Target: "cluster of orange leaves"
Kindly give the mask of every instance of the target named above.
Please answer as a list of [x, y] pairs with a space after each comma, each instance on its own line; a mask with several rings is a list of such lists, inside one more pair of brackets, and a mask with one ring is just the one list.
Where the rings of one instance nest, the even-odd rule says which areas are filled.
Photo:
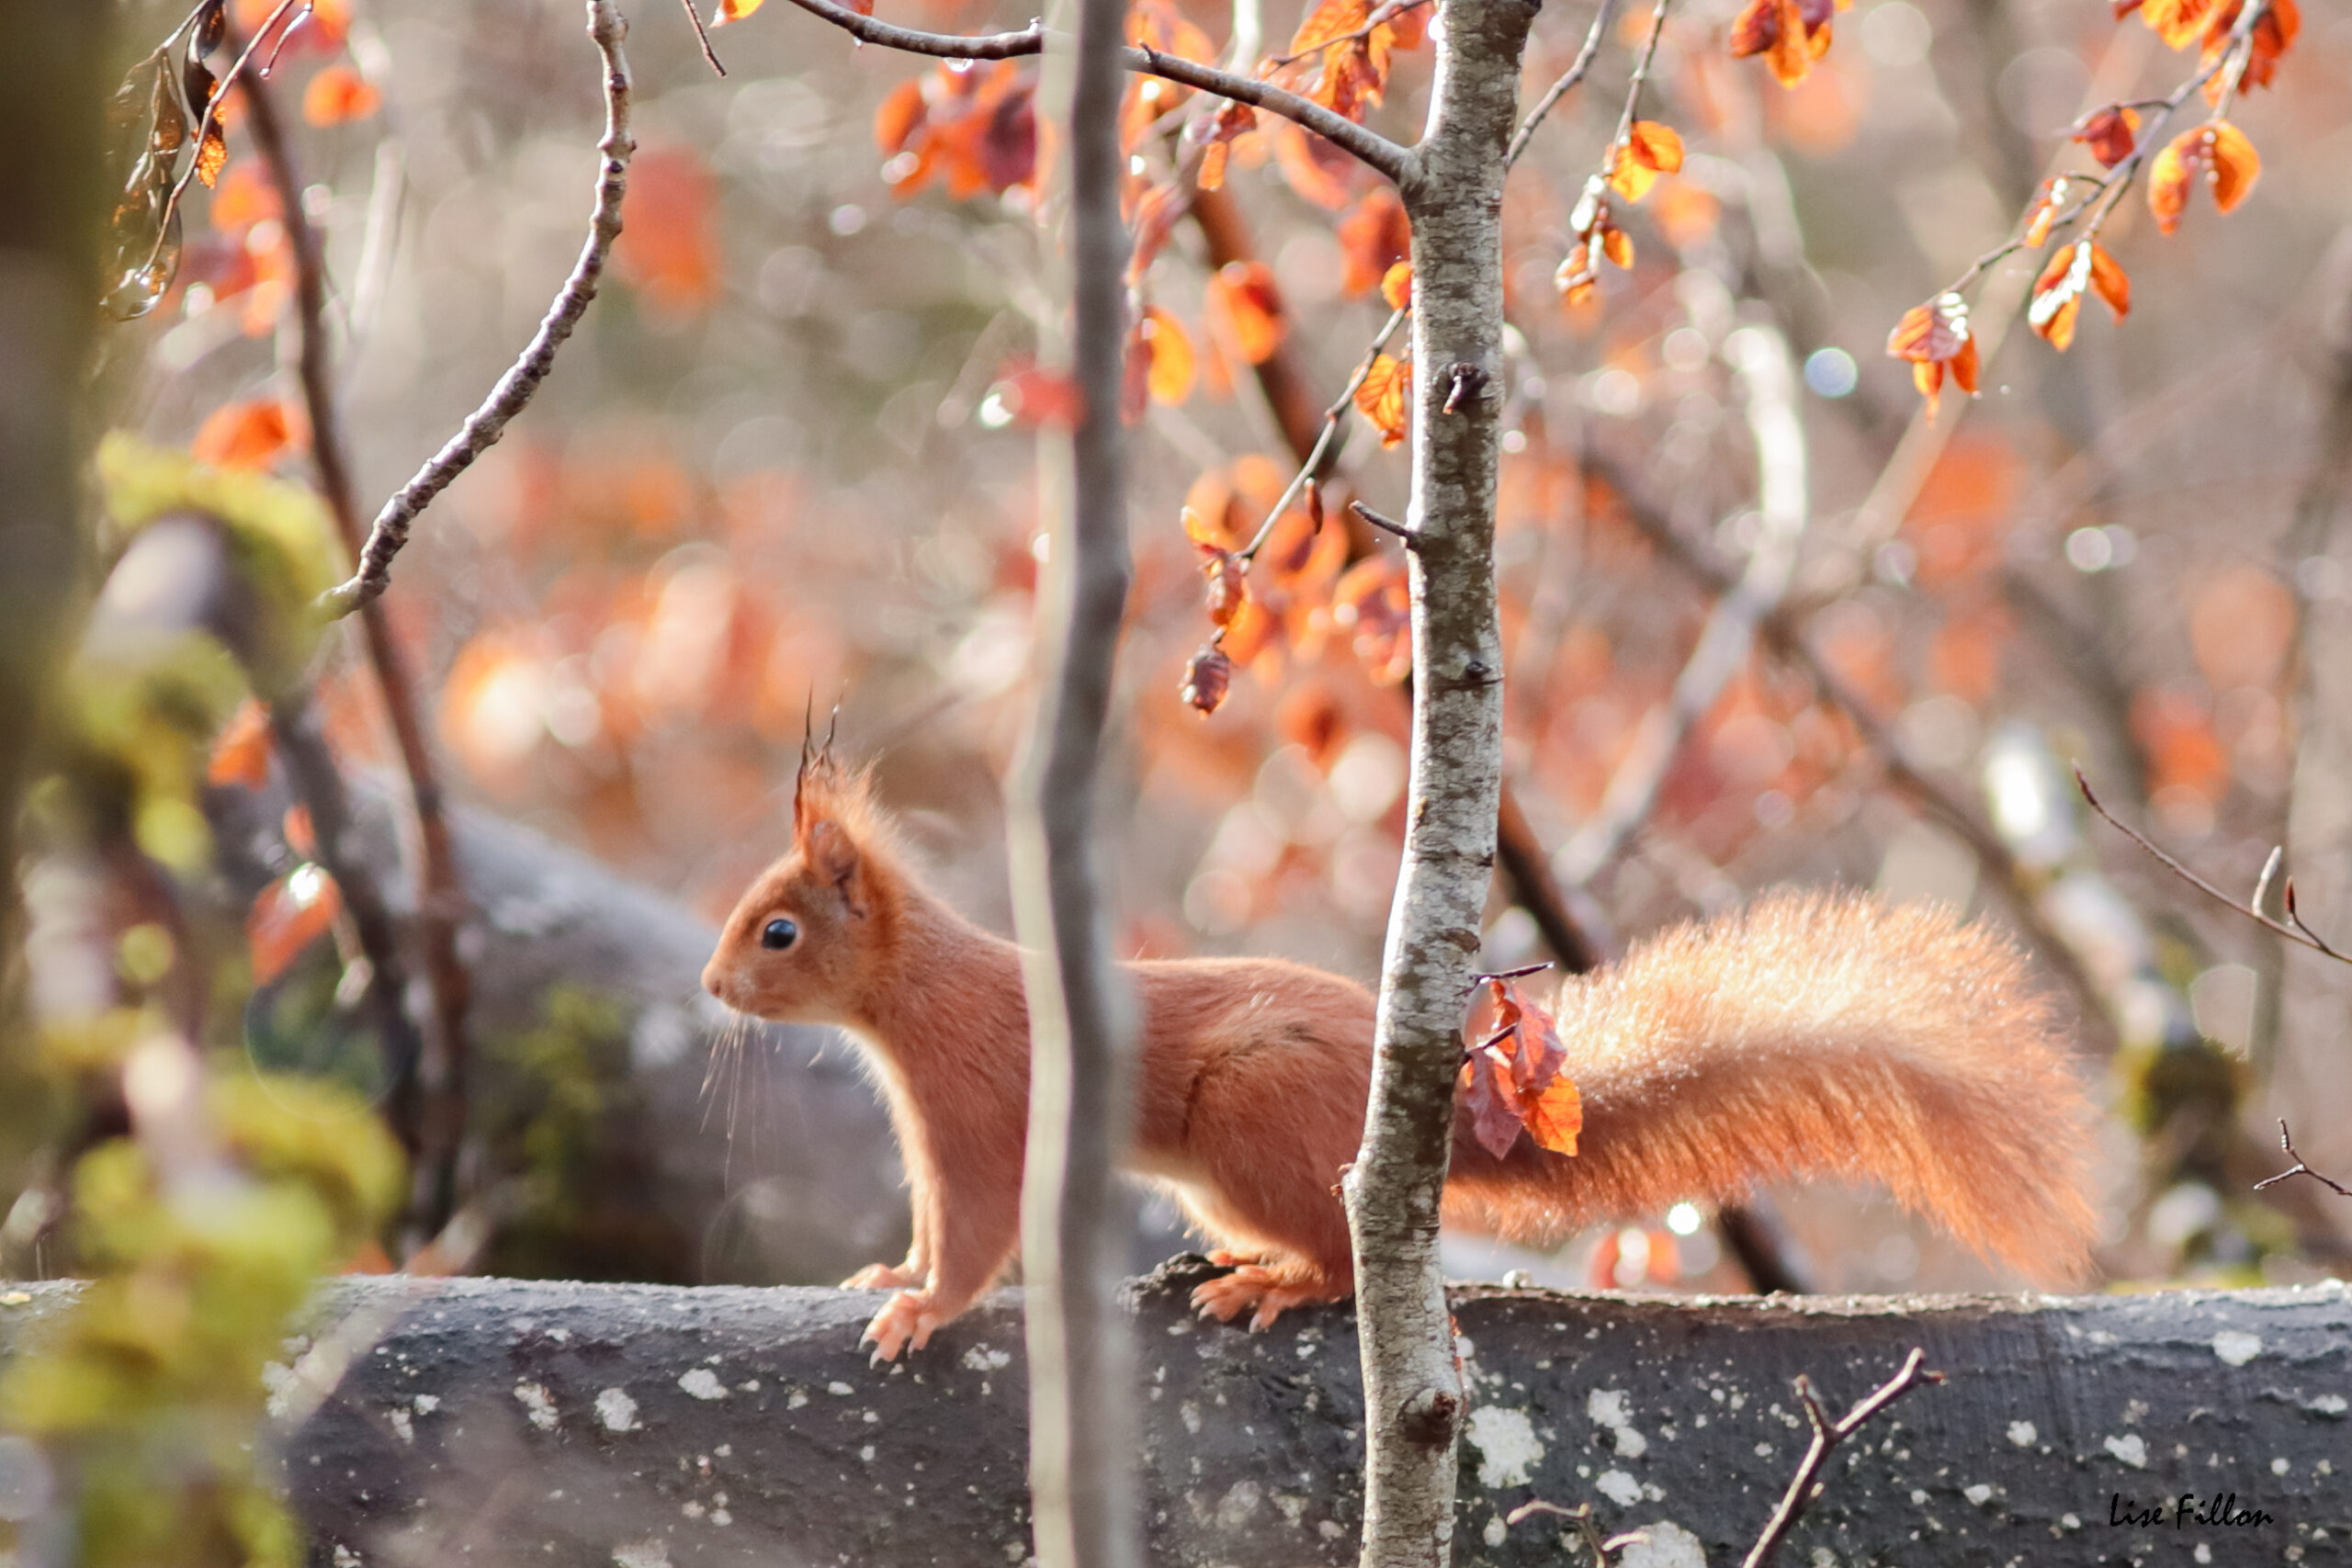
[[1384, 98], [1394, 52], [1418, 48], [1426, 37], [1426, 0], [1319, 0], [1297, 28], [1287, 54], [1261, 67], [1260, 76], [1289, 90], [1297, 92], [1348, 119], [1358, 121]]
[[910, 196], [938, 175], [953, 198], [965, 199], [985, 191], [999, 194], [1033, 186], [1037, 166], [1038, 126], [1035, 110], [1036, 71], [1022, 60], [989, 62], [946, 62], [922, 76], [899, 85], [880, 104], [875, 120], [875, 139], [883, 151], [898, 157], [889, 183], [895, 195]]
[[1562, 1071], [1567, 1058], [1552, 1015], [1528, 998], [1513, 976], [1483, 976], [1468, 1005], [1463, 1028], [1465, 1055], [1458, 1084], [1461, 1103], [1471, 1112], [1474, 1136], [1497, 1159], [1507, 1156], [1523, 1132], [1541, 1148], [1563, 1155], [1576, 1154], [1583, 1116], [1579, 1089]]
[[1200, 556], [1212, 636], [1189, 663], [1182, 700], [1205, 715], [1221, 705], [1237, 666], [1254, 666], [1269, 676], [1284, 650], [1302, 663], [1313, 662], [1334, 641], [1343, 639], [1375, 684], [1395, 685], [1410, 672], [1409, 598], [1402, 563], [1374, 555], [1349, 565], [1346, 530], [1328, 523], [1323, 492], [1313, 481], [1303, 486], [1299, 502], [1280, 513], [1253, 558], [1247, 549], [1286, 485], [1283, 471], [1268, 458], [1252, 456], [1198, 478], [1188, 493], [1182, 515], [1183, 530]]
[[1611, 194], [1630, 204], [1641, 202], [1661, 175], [1680, 172], [1685, 154], [1679, 133], [1662, 122], [1634, 119], [1607, 151], [1602, 172], [1589, 181], [1569, 218], [1576, 243], [1555, 273], [1555, 284], [1569, 306], [1582, 306], [1591, 299], [1597, 288], [1596, 257], [1604, 257], [1621, 269], [1631, 269], [1634, 254], [1632, 238], [1615, 222]]
[[1851, 0], [1747, 0], [1732, 23], [1728, 40], [1730, 52], [1737, 58], [1763, 55], [1775, 78], [1785, 87], [1793, 87], [1804, 80], [1830, 46], [1834, 12], [1847, 8]]
[[[2147, 201], [2161, 233], [2177, 231], [2195, 185], [2203, 180], [2219, 212], [2230, 212], [2245, 198], [2260, 176], [2261, 158], [2248, 137], [2219, 111], [2230, 91], [2267, 86], [2301, 30], [2296, 0], [2256, 0], [2265, 7], [2254, 19], [2240, 59], [2232, 58], [2246, 0], [2115, 0], [2118, 20], [2137, 10], [2147, 26], [2176, 51], [2196, 45], [2202, 55], [2204, 96], [2217, 111], [2206, 122], [2177, 134], [2149, 160]], [[2088, 234], [2052, 252], [2033, 287], [2028, 319], [2034, 331], [2062, 353], [2071, 346], [2083, 296], [2095, 291], [2120, 321], [2130, 310], [2130, 284], [2125, 270], [2095, 239], [2111, 206], [2090, 219]], [[1913, 363], [1916, 384], [1932, 407], [1946, 376], [1972, 396], [1977, 390], [1978, 355], [1962, 296], [1949, 291], [1907, 311], [1889, 336], [1888, 354]], [[2140, 142], [2141, 117], [2133, 105], [2109, 104], [2083, 116], [2068, 133], [2102, 167], [2127, 180], [2147, 151]], [[2032, 250], [2045, 245], [2055, 227], [2092, 213], [2107, 189], [2085, 175], [2060, 174], [2044, 180], [2024, 211], [2018, 244]]]

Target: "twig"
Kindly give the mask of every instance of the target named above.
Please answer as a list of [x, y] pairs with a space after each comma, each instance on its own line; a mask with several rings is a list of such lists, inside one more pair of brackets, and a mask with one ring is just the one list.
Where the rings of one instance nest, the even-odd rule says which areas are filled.
[[[1123, 49], [1119, 64], [1129, 73], [1153, 75], [1276, 114], [1318, 134], [1396, 182], [1405, 183], [1418, 165], [1414, 152], [1302, 96], [1267, 83], [1148, 48], [1128, 47]], [[996, 60], [1036, 55], [1044, 50], [1046, 29], [1041, 20], [1017, 31], [969, 36], [935, 33], [879, 21], [832, 0], [794, 0], [800, 7], [865, 42], [938, 59]]]
[[2292, 1145], [2287, 1121], [2283, 1118], [2278, 1120], [2282, 1150], [2297, 1163], [2290, 1169], [2254, 1184], [2254, 1190], [2259, 1191], [2297, 1176], [2304, 1176], [2319, 1182], [2339, 1195], [2352, 1198], [2352, 1190], [2309, 1168]]
[[702, 55], [718, 76], [724, 78], [728, 73], [715, 52], [707, 26], [700, 15], [696, 0], [680, 0], [695, 31]]
[[[417, 1167], [410, 1224], [426, 1235], [441, 1228], [454, 1211], [469, 1053], [466, 1021], [471, 996], [471, 977], [458, 950], [458, 936], [467, 908], [434, 754], [422, 719], [413, 680], [380, 601], [369, 601], [359, 611], [363, 644], [377, 681], [408, 788], [416, 887], [414, 936], [429, 1002], [424, 1048], [406, 1077], [393, 1075], [390, 1103], [413, 1117], [400, 1132]], [[321, 243], [302, 203], [303, 187], [272, 94], [259, 76], [243, 84], [255, 148], [270, 171], [296, 269], [295, 310], [300, 379], [311, 430], [311, 450], [323, 495], [345, 550], [356, 558], [363, 542], [348, 446], [340, 414], [325, 313], [326, 289]]]
[[1236, 556], [1246, 563], [1252, 561], [1271, 536], [1276, 524], [1309, 479], [1319, 478], [1322, 466], [1337, 440], [1345, 413], [1386, 344], [1409, 315], [1408, 308], [1398, 307], [1392, 311], [1339, 397], [1325, 411], [1322, 429], [1312, 447], [1249, 542]]
[[1921, 1371], [1925, 1350], [1913, 1348], [1896, 1375], [1837, 1421], [1831, 1422], [1807, 1378], [1800, 1374], [1794, 1385], [1813, 1427], [1812, 1442], [1786, 1493], [1743, 1563], [1743, 1568], [1762, 1568], [1770, 1562], [1806, 1507], [1821, 1495], [1820, 1472], [1836, 1447], [1920, 1382], [1941, 1383], [1944, 1380], [1941, 1371]]
[[590, 231], [579, 256], [529, 344], [458, 434], [384, 506], [370, 529], [352, 579], [322, 595], [318, 608], [329, 618], [337, 618], [380, 596], [389, 586], [391, 562], [407, 542], [417, 516], [458, 476], [500, 438], [506, 425], [531, 400], [595, 294], [612, 245], [619, 232], [628, 164], [636, 146], [628, 130], [632, 90], [623, 47], [628, 25], [611, 0], [587, 0], [587, 28], [604, 61], [606, 116]]
[[1666, 703], [1651, 710], [1610, 783], [1595, 817], [1573, 837], [1564, 852], [1564, 876], [1573, 884], [1587, 884], [1617, 857], [1654, 810], [1666, 779], [1693, 728], [1750, 657], [1758, 626], [1781, 603], [1794, 570], [1798, 548], [1810, 517], [1806, 449], [1796, 401], [1796, 374], [1787, 344], [1776, 329], [1758, 324], [1739, 329], [1726, 346], [1747, 389], [1747, 412], [1758, 450], [1758, 529], [1744, 574], [1717, 601]]
[[1523, 120], [1506, 151], [1504, 161], [1506, 171], [1514, 165], [1531, 141], [1540, 124], [1566, 94], [1582, 82], [1595, 62], [1608, 27], [1614, 15], [1619, 0], [1600, 0], [1582, 47], [1566, 72], [1555, 81]]
[[1418, 544], [1417, 536], [1410, 528], [1387, 517], [1358, 500], [1351, 502], [1349, 510], [1368, 524], [1398, 537], [1409, 549]]
[[1650, 1539], [1646, 1531], [1637, 1530], [1604, 1539], [1594, 1518], [1593, 1506], [1588, 1502], [1570, 1509], [1539, 1499], [1523, 1504], [1506, 1516], [1506, 1523], [1514, 1526], [1539, 1513], [1565, 1518], [1576, 1528], [1581, 1542], [1592, 1555], [1594, 1568], [1609, 1568], [1610, 1554]]
[[[2138, 831], [2119, 819], [2096, 795], [2079, 765], [2073, 770], [2079, 790], [2093, 810], [2175, 874], [2214, 899], [2281, 937], [2339, 962], [2352, 964], [2352, 957], [2333, 947], [2300, 919], [2291, 874], [2285, 876], [2281, 884], [2281, 896], [2286, 919], [2278, 919], [2263, 913], [2257, 907], [2236, 899], [2198, 874]], [[2267, 888], [2271, 874], [2267, 867], [2262, 885]]]
[[1652, 26], [1642, 54], [1630, 78], [1625, 101], [1612, 145], [1625, 142], [1636, 119], [1639, 99], [1646, 84], [1663, 32], [1664, 26], [1672, 0], [1658, 0], [1654, 12]]

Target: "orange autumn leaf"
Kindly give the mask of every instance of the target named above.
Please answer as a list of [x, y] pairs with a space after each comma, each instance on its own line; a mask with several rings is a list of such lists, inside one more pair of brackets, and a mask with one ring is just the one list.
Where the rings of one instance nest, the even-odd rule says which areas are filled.
[[1137, 334], [1148, 354], [1148, 388], [1151, 400], [1170, 406], [1180, 404], [1189, 397], [1194, 381], [1196, 364], [1193, 348], [1179, 320], [1157, 306], [1148, 308], [1137, 324]]
[[673, 319], [696, 317], [718, 298], [722, 283], [723, 259], [717, 229], [717, 183], [701, 155], [683, 143], [640, 149], [630, 167], [622, 231], [612, 250], [614, 271], [638, 289], [650, 309]]
[[1195, 182], [1201, 190], [1215, 191], [1222, 187], [1231, 146], [1239, 137], [1256, 130], [1256, 111], [1250, 106], [1228, 101], [1204, 123], [1205, 145]]
[[2034, 286], [2028, 319], [2034, 331], [2063, 353], [2070, 346], [2084, 294], [2094, 288], [2120, 321], [2129, 311], [2129, 279], [2110, 254], [2094, 242], [2084, 241], [2056, 250]]
[[1405, 310], [1409, 305], [1413, 275], [1412, 265], [1408, 261], [1399, 261], [1388, 269], [1381, 283], [1380, 289], [1383, 299], [1395, 310]]
[[1237, 354], [1250, 365], [1262, 364], [1272, 355], [1286, 335], [1287, 324], [1271, 267], [1261, 262], [1229, 262], [1209, 279], [1205, 296], [1211, 310]]
[[209, 416], [199, 429], [191, 446], [192, 455], [199, 461], [231, 468], [266, 469], [284, 453], [300, 444], [298, 425], [291, 409], [277, 398], [261, 398], [224, 406]]
[[1628, 130], [1625, 139], [1612, 145], [1608, 155], [1606, 175], [1609, 185], [1629, 201], [1639, 202], [1661, 175], [1678, 173], [1683, 165], [1684, 152], [1679, 133], [1662, 122], [1636, 120]]
[[[711, 19], [712, 27], [722, 27], [750, 17], [759, 9], [764, 0], [720, 0], [720, 6]], [[853, 8], [865, 15], [871, 15], [871, 0], [865, 0], [863, 5], [853, 4]]]
[[2047, 241], [2052, 228], [2075, 193], [2078, 178], [2061, 175], [2044, 180], [2029, 204], [2024, 216], [2023, 241], [2028, 247], [2039, 247]]
[[1825, 54], [1830, 43], [1832, 17], [1838, 6], [1829, 0], [1747, 0], [1731, 26], [1728, 52], [1738, 58], [1763, 55], [1776, 80], [1784, 87], [1794, 87], [1808, 76], [1815, 62]]
[[1370, 192], [1340, 220], [1336, 231], [1343, 259], [1341, 290], [1351, 298], [1362, 296], [1379, 287], [1392, 266], [1410, 255], [1411, 231], [1402, 202], [1393, 187], [1384, 184]]
[[2227, 119], [2218, 119], [2179, 134], [2159, 152], [2150, 167], [2148, 203], [2161, 231], [2169, 234], [2177, 230], [2186, 208], [2189, 188], [2196, 175], [2202, 172], [2218, 210], [2227, 213], [2243, 200], [2260, 175], [2260, 158], [2249, 140]]
[[1888, 355], [1913, 363], [1916, 387], [1932, 406], [1947, 374], [1963, 390], [1973, 397], [1978, 388], [1979, 351], [1968, 322], [1965, 302], [1959, 295], [1948, 292], [1908, 310], [1890, 334], [1887, 348]]
[[1409, 365], [1383, 353], [1376, 355], [1352, 398], [1355, 408], [1379, 432], [1384, 448], [1399, 445], [1407, 435], [1406, 407], [1410, 380]]
[[2184, 49], [2202, 36], [2216, 14], [2222, 9], [2228, 0], [2145, 0], [2140, 8], [2142, 18], [2173, 50]]
[[885, 153], [901, 152], [927, 117], [922, 79], [917, 78], [902, 82], [887, 94], [876, 112], [873, 128], [876, 143]]
[[1491, 976], [1483, 979], [1465, 1011], [1463, 1032], [1466, 1052], [1459, 1084], [1476, 1139], [1496, 1158], [1506, 1157], [1523, 1132], [1544, 1149], [1573, 1156], [1582, 1123], [1581, 1095], [1562, 1072], [1567, 1058], [1552, 1015], [1528, 998], [1512, 976]]
[[302, 110], [305, 120], [312, 126], [324, 127], [365, 118], [376, 113], [381, 103], [381, 91], [365, 79], [353, 65], [338, 61], [324, 67], [313, 75], [304, 92]]
[[267, 710], [257, 701], [249, 697], [243, 702], [214, 741], [207, 764], [206, 782], [214, 786], [235, 784], [256, 790], [267, 785], [272, 750]]
[[311, 943], [330, 930], [342, 907], [340, 893], [332, 877], [316, 865], [306, 863], [260, 891], [247, 914], [246, 931], [254, 984], [265, 986], [278, 978]]
[[2103, 167], [2113, 168], [2132, 155], [2140, 121], [2137, 111], [2128, 106], [2109, 105], [2083, 118], [2070, 132], [2071, 139], [2085, 145]]
[[[2245, 62], [2238, 83], [2242, 91], [2269, 85], [2275, 77], [2278, 60], [2291, 47], [2300, 30], [2300, 14], [2293, 0], [2272, 0], [2253, 26]], [[2229, 50], [2244, 0], [2230, 0], [2223, 9], [2216, 13], [2205, 29], [2202, 55], [2206, 62], [2213, 63]], [[2208, 102], [2219, 106], [2229, 73], [2217, 68], [2208, 78], [2202, 90]]]

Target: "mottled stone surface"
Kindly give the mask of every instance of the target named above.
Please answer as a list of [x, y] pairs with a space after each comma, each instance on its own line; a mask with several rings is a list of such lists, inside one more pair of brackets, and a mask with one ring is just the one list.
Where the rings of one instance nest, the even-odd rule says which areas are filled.
[[[1569, 1564], [1556, 1521], [1500, 1522], [1523, 1501], [1591, 1502], [1607, 1530], [1648, 1529], [1625, 1568], [1736, 1566], [1800, 1458], [1808, 1435], [1789, 1382], [1804, 1371], [1839, 1411], [1891, 1374], [1914, 1344], [1949, 1381], [1909, 1394], [1831, 1462], [1825, 1495], [1780, 1560], [1795, 1567], [2352, 1562], [2352, 1294], [2335, 1283], [2315, 1289], [2073, 1298], [1673, 1300], [1462, 1289], [1455, 1304], [1476, 1390], [1462, 1464], [1457, 1562]], [[1023, 1338], [1016, 1295], [1004, 1292], [946, 1330], [909, 1365], [871, 1369], [854, 1341], [877, 1296], [820, 1290], [605, 1286], [472, 1280], [431, 1286], [370, 1280], [338, 1283], [307, 1341], [356, 1348], [351, 1372], [287, 1445], [288, 1479], [322, 1563], [764, 1564], [1016, 1564], [1024, 1557]], [[1262, 1337], [1193, 1321], [1181, 1308], [1181, 1275], [1138, 1290], [1135, 1308], [1147, 1385], [1144, 1460], [1157, 1561], [1202, 1568], [1294, 1568], [1353, 1562], [1360, 1410], [1352, 1315], [1339, 1308], [1294, 1314]], [[2182, 1494], [2201, 1512], [2230, 1494], [2264, 1524], [2176, 1523]], [[40, 1287], [8, 1314], [19, 1337], [70, 1297], [69, 1287]], [[273, 1371], [280, 1407], [300, 1408], [303, 1377]], [[2118, 1495], [2162, 1525], [2113, 1525]]]

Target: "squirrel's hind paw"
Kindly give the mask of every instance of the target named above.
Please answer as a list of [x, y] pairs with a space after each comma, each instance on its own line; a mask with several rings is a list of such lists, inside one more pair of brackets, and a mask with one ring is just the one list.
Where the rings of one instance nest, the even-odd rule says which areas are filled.
[[1253, 1333], [1270, 1327], [1285, 1309], [1333, 1300], [1338, 1294], [1320, 1275], [1304, 1276], [1295, 1269], [1250, 1263], [1238, 1266], [1230, 1273], [1202, 1283], [1192, 1292], [1191, 1303], [1202, 1314], [1230, 1323], [1243, 1311], [1254, 1309], [1249, 1325]]
[[860, 1344], [873, 1344], [872, 1365], [896, 1360], [910, 1342], [914, 1349], [922, 1349], [942, 1321], [932, 1310], [930, 1301], [919, 1292], [902, 1291], [893, 1295], [865, 1329]]

